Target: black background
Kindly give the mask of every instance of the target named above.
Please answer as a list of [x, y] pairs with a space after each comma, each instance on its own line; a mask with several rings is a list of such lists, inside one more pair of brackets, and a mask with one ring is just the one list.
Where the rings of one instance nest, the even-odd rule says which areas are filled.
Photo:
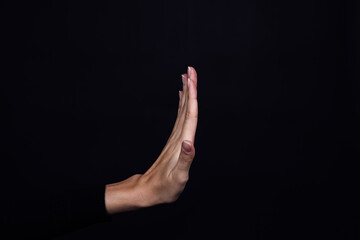
[[354, 239], [359, 237], [359, 149], [359, 31], [358, 4], [354, 1], [268, 1], [264, 0], [226, 1], [135, 1], [1, 1], [1, 48], [2, 62], [1, 81], [3, 148], [16, 157], [12, 163], [3, 158], [2, 183], [20, 190], [33, 188], [57, 190], [117, 182], [137, 173], [143, 173], [157, 158], [169, 137], [176, 117], [181, 78], [188, 65], [194, 67], [198, 74], [199, 119], [195, 142], [196, 156], [191, 169], [190, 180], [181, 198], [175, 203], [118, 215], [111, 222], [96, 224], [69, 234], [58, 239], [192, 239], [216, 237], [243, 239]]

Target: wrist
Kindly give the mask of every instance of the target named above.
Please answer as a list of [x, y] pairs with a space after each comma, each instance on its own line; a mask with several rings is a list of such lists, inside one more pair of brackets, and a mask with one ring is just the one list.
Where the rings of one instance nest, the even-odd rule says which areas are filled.
[[139, 199], [139, 196], [137, 188], [136, 179], [140, 176], [135, 175], [123, 181], [111, 184], [107, 184], [105, 190], [105, 205], [107, 213], [111, 215], [122, 212], [134, 210], [138, 209], [143, 207], [143, 205]]

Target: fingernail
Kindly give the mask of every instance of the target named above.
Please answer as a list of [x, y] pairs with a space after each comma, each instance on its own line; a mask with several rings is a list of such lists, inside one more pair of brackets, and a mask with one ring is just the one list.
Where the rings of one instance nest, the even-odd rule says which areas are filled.
[[190, 79], [191, 75], [191, 69], [189, 65], [188, 67], [188, 76]]
[[189, 141], [185, 140], [184, 142], [183, 140], [182, 147], [183, 148], [185, 152], [190, 153], [191, 151], [191, 143]]
[[180, 75], [182, 76], [182, 81], [185, 86], [185, 81], [186, 79], [184, 74]]

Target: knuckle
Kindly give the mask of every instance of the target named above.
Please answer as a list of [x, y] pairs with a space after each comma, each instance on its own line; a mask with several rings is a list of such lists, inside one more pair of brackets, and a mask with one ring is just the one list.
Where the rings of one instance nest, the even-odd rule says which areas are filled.
[[189, 120], [190, 119], [197, 119], [198, 118], [198, 114], [196, 113], [190, 112], [192, 111], [187, 111], [185, 115], [185, 119]]

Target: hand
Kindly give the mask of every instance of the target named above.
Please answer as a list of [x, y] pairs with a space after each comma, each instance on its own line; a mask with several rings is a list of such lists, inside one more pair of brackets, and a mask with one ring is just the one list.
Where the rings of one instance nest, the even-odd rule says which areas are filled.
[[160, 155], [150, 168], [143, 174], [137, 174], [123, 181], [117, 183], [106, 185], [105, 198], [106, 210], [110, 214], [136, 209], [142, 207], [147, 207], [163, 203], [169, 203], [177, 200], [184, 188], [188, 180], [190, 167], [195, 155], [194, 141], [197, 126], [198, 116], [197, 85], [197, 74], [194, 68], [188, 66], [188, 73], [182, 75], [183, 85], [183, 90], [179, 92], [179, 101], [177, 118], [170, 136]]

